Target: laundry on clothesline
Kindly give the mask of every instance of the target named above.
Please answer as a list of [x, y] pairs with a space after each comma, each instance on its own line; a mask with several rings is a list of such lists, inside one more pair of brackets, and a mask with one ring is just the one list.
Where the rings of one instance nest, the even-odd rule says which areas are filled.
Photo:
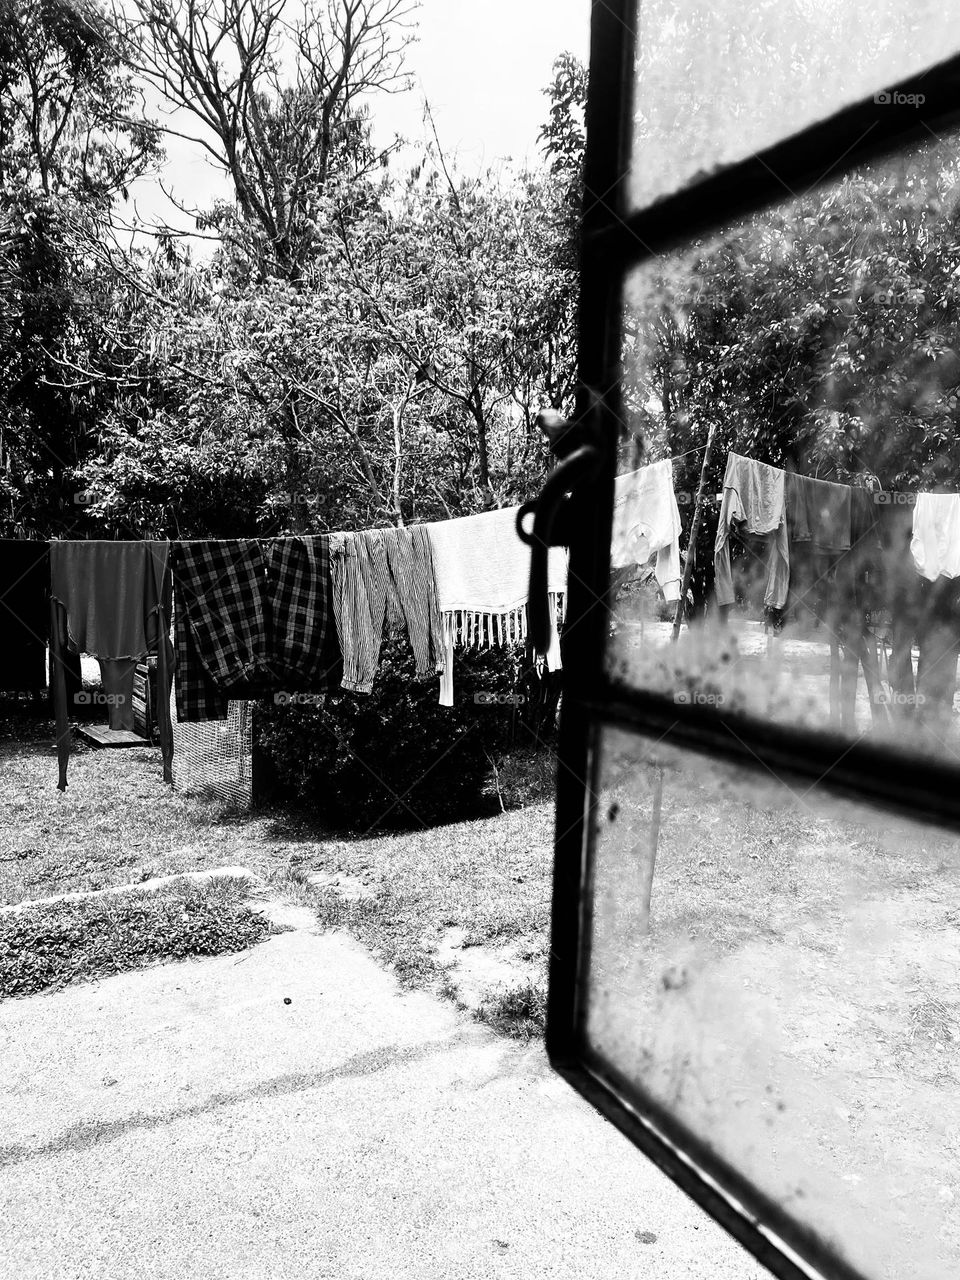
[[851, 495], [853, 491], [849, 485], [830, 482], [792, 472], [785, 472], [785, 516], [790, 544], [808, 542], [821, 551], [829, 553], [850, 550], [852, 541]]
[[785, 472], [781, 469], [729, 452], [727, 459], [714, 551], [715, 589], [717, 603], [722, 606], [733, 605], [736, 595], [733, 583], [730, 540], [734, 525], [740, 535], [751, 535], [759, 541], [754, 553], [756, 563], [762, 567], [765, 607], [782, 610], [787, 598], [790, 576], [790, 565], [785, 502]]
[[[511, 507], [426, 525], [436, 574], [437, 598], [444, 638], [440, 705], [453, 706], [453, 650], [458, 645], [470, 648], [523, 642], [527, 635], [527, 606], [529, 598], [530, 548], [520, 539], [515, 526], [520, 507]], [[553, 546], [548, 551], [548, 607], [553, 626], [546, 662], [548, 670], [560, 669], [558, 626], [562, 621], [567, 582], [567, 549]]]
[[49, 625], [49, 548], [47, 542], [0, 539], [0, 688], [18, 692], [43, 690], [47, 687], [46, 648]]
[[953, 578], [960, 576], [960, 495], [953, 493], [919, 493], [916, 498], [913, 509], [910, 549], [917, 572], [927, 581], [934, 581], [940, 577]]
[[179, 721], [226, 720], [230, 699], [253, 699], [285, 691], [325, 692], [339, 663], [332, 656], [328, 640], [331, 600], [329, 535], [296, 538], [192, 541], [176, 544], [174, 559], [174, 612], [177, 660], [176, 703]]
[[738, 532], [747, 552], [737, 563], [742, 591], [761, 578], [769, 618], [800, 617], [805, 611], [826, 624], [833, 653], [840, 652], [840, 697], [843, 720], [852, 729], [857, 667], [862, 664], [875, 717], [880, 713], [878, 639], [886, 652], [894, 715], [927, 717], [948, 716], [953, 708], [960, 651], [960, 494], [886, 494], [800, 475], [732, 454], [728, 455], [715, 548], [715, 597], [720, 606], [732, 604], [736, 596], [731, 567], [731, 535]]
[[[110, 729], [132, 730], [134, 677], [137, 663], [156, 652], [161, 683], [169, 693], [170, 668], [167, 641], [170, 596], [168, 571], [170, 544], [164, 541], [54, 541], [50, 545], [50, 648], [51, 678], [58, 729], [59, 789], [65, 789], [69, 751], [69, 714], [64, 653], [86, 653], [99, 659]], [[168, 717], [161, 712], [159, 721], [165, 780], [169, 781], [169, 766], [172, 743]]]
[[[65, 788], [70, 744], [68, 679], [83, 652], [98, 659], [111, 729], [132, 729], [134, 669], [149, 655], [157, 653], [160, 688], [157, 703], [165, 781], [172, 780], [171, 688], [174, 680], [178, 720], [184, 724], [226, 720], [229, 704], [287, 691], [322, 695], [336, 685], [359, 694], [372, 691], [386, 629], [406, 631], [419, 678], [440, 674], [440, 703], [452, 706], [454, 650], [524, 642], [528, 631], [530, 550], [517, 533], [518, 506], [430, 524], [303, 537], [161, 541], [58, 540], [52, 543], [0, 542], [0, 605], [14, 616], [0, 633], [20, 687], [43, 687], [47, 638], [57, 723], [59, 786]], [[652, 561], [666, 599], [677, 599], [680, 582], [680, 517], [673, 488], [671, 463], [667, 459], [616, 479], [613, 559], [617, 568]], [[565, 612], [568, 558], [567, 548], [551, 547], [548, 554], [548, 610], [552, 631], [544, 663], [551, 672], [561, 668], [559, 634]]]
[[619, 476], [615, 479], [611, 564], [615, 568], [643, 565], [655, 557], [655, 575], [668, 603], [679, 599], [682, 576], [680, 557], [681, 520], [673, 484], [671, 460], [666, 459]]
[[442, 663], [442, 638], [431, 544], [423, 526], [381, 529], [331, 535], [331, 571], [335, 625], [343, 656], [342, 687], [353, 692], [370, 693], [374, 684], [385, 627], [405, 628], [414, 654], [417, 678], [437, 673]]

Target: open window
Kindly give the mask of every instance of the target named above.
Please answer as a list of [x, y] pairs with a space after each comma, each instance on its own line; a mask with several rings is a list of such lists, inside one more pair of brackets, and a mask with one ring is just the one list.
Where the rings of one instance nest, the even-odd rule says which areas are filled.
[[[960, 731], [954, 704], [960, 636], [960, 563], [938, 524], [924, 575], [912, 545], [915, 495], [960, 492], [960, 13], [954, 4], [827, 4], [601, 0], [593, 11], [581, 288], [581, 398], [577, 411], [603, 455], [596, 478], [579, 487], [571, 548], [547, 1041], [553, 1065], [778, 1276], [947, 1278], [960, 1274]], [[611, 566], [615, 476], [669, 457], [687, 543], [682, 626], [659, 614]], [[788, 546], [729, 515], [730, 455], [788, 475], [786, 505], [793, 476], [833, 482], [845, 513], [794, 510]], [[790, 556], [783, 593], [773, 581], [781, 548]], [[731, 534], [715, 561], [720, 526]]]

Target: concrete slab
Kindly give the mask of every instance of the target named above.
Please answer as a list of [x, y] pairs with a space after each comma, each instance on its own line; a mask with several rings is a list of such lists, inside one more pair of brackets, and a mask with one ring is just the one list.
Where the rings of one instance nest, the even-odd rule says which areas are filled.
[[353, 939], [298, 929], [238, 955], [155, 968], [0, 1006], [0, 1198], [5, 1226], [0, 1236], [0, 1275], [26, 1280], [193, 1280], [272, 1280], [509, 1277], [758, 1280], [763, 1271], [549, 1070], [540, 1048], [522, 1049], [465, 1020], [451, 1005], [423, 994], [405, 994]]

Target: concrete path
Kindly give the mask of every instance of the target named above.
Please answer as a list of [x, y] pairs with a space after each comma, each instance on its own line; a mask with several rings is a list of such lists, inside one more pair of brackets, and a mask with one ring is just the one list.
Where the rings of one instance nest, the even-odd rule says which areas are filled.
[[29, 1280], [168, 1280], [337, 1280], [510, 1278], [758, 1280], [766, 1274], [549, 1069], [540, 1048], [521, 1049], [462, 1018], [449, 1003], [398, 991], [395, 982], [351, 938], [313, 933], [308, 913], [293, 909], [298, 928], [237, 956], [163, 966], [44, 996], [0, 1003], [0, 1276]]

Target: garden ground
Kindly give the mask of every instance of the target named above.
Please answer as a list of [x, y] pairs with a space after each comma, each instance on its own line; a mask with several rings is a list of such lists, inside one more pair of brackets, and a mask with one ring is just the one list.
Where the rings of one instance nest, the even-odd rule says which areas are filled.
[[[383, 836], [325, 835], [307, 820], [281, 813], [251, 815], [233, 812], [216, 800], [183, 794], [162, 784], [158, 751], [149, 748], [112, 751], [80, 748], [71, 759], [68, 791], [56, 792], [56, 764], [46, 723], [21, 723], [0, 745], [0, 905], [228, 865], [243, 865], [278, 889], [313, 908], [324, 926], [352, 931], [402, 982], [440, 989], [506, 1028], [524, 1034], [542, 1027], [553, 809], [547, 800], [494, 818]], [[501, 1001], [509, 1014], [501, 1020]]]
[[[155, 752], [79, 752], [72, 762], [70, 789], [58, 794], [49, 741], [40, 729], [32, 740], [0, 748], [3, 898], [9, 904], [217, 865], [246, 863], [267, 882], [246, 896], [276, 930], [249, 950], [126, 972], [0, 1003], [0, 1055], [10, 1066], [0, 1087], [4, 1129], [0, 1152], [0, 1193], [9, 1227], [0, 1246], [0, 1273], [49, 1280], [92, 1274], [113, 1279], [317, 1277], [571, 1276], [759, 1280], [761, 1269], [547, 1068], [541, 1047], [496, 1036], [454, 1006], [412, 986], [435, 986], [491, 1013], [491, 991], [541, 990], [551, 817], [549, 805], [411, 836], [327, 840], [276, 817], [242, 817], [163, 787]], [[490, 962], [454, 977], [445, 966], [484, 947], [512, 946], [516, 964], [496, 973]], [[514, 996], [507, 1021], [514, 1031], [533, 1031], [540, 1009]], [[337, 926], [347, 926], [380, 952], [381, 964]], [[216, 882], [211, 890], [235, 909], [237, 893]]]
[[[866, 1223], [879, 1199], [895, 1208], [870, 1229], [884, 1245], [891, 1277], [909, 1255], [912, 1275], [934, 1275], [959, 1244], [933, 1230], [939, 1209], [960, 1195], [954, 1123], [945, 1123], [956, 1096], [960, 1016], [957, 898], [960, 876], [955, 839], [894, 824], [872, 831], [844, 816], [748, 795], [675, 766], [665, 787], [650, 932], [645, 944], [632, 895], [623, 893], [646, 839], [649, 805], [629, 745], [608, 769], [609, 819], [622, 827], [613, 842], [601, 831], [596, 934], [597, 974], [636, 1016], [624, 1043], [645, 1082], [729, 1151], [748, 1134], [755, 1172], [788, 1197], [798, 1149], [806, 1161], [797, 1185], [822, 1188], [820, 1207], [860, 1205]], [[547, 801], [489, 819], [388, 836], [325, 835], [290, 814], [232, 814], [214, 802], [163, 788], [156, 751], [77, 752], [67, 793], [55, 792], [55, 760], [44, 725], [0, 747], [0, 802], [7, 817], [0, 848], [0, 896], [7, 903], [212, 866], [247, 865], [278, 894], [307, 908], [314, 928], [352, 933], [403, 986], [450, 996], [502, 1030], [529, 1037], [542, 1025], [553, 808]], [[928, 1271], [913, 1228], [927, 1217]], [[254, 949], [282, 947], [279, 937]]]
[[27, 1280], [68, 1280], [93, 1275], [104, 1280], [311, 1280], [395, 1276], [411, 1280], [463, 1277], [662, 1280], [760, 1280], [761, 1269], [549, 1069], [540, 1048], [496, 1036], [443, 1001], [421, 992], [404, 992], [354, 939], [321, 930], [306, 909], [261, 902], [285, 930], [243, 953], [156, 966], [0, 1004], [1, 1112], [0, 1193], [6, 1227], [0, 1240], [0, 1274]]

